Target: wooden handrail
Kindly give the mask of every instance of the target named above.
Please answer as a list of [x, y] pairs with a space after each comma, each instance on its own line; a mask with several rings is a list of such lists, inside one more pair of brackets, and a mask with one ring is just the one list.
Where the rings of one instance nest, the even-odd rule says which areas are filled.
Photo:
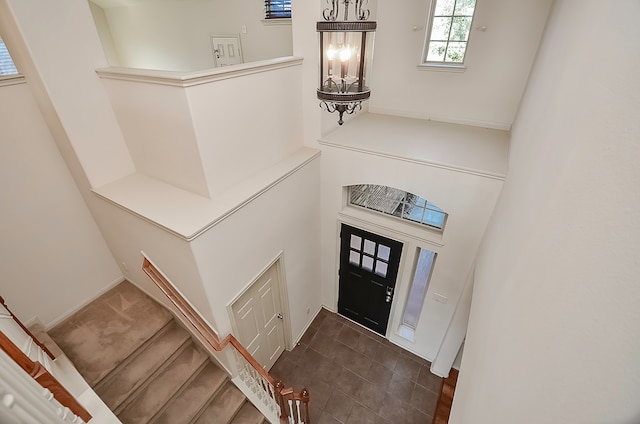
[[13, 313], [8, 307], [3, 299], [0, 295], [0, 303], [9, 313], [12, 317], [15, 322], [21, 327], [24, 332], [28, 334], [35, 343], [53, 360], [55, 359], [53, 353], [41, 342], [37, 339], [27, 327], [23, 325], [23, 324]]
[[28, 374], [44, 388], [50, 391], [55, 399], [63, 406], [68, 408], [85, 422], [89, 422], [92, 417], [89, 413], [66, 389], [41, 363], [33, 361], [21, 350], [0, 330], [0, 348], [6, 353]]
[[174, 305], [197, 332], [215, 351], [222, 351], [227, 345], [231, 344], [242, 357], [250, 364], [253, 369], [275, 389], [276, 401], [281, 409], [281, 421], [287, 417], [284, 405], [284, 397], [304, 403], [304, 408], [306, 415], [304, 423], [306, 424], [310, 423], [308, 410], [309, 396], [309, 391], [305, 388], [299, 394], [295, 393], [292, 388], [285, 389], [283, 384], [280, 380], [276, 381], [255, 359], [237, 339], [232, 334], [228, 334], [221, 342], [211, 327], [181, 294], [177, 290], [169, 280], [145, 257], [143, 261], [142, 269], [165, 295]]

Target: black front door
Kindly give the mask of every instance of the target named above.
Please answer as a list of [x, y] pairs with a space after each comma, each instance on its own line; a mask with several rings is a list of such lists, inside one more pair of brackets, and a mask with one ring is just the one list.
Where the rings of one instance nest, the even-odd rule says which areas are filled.
[[338, 311], [341, 315], [351, 319], [384, 336], [386, 332], [398, 271], [402, 247], [401, 243], [342, 223], [341, 234], [341, 242]]

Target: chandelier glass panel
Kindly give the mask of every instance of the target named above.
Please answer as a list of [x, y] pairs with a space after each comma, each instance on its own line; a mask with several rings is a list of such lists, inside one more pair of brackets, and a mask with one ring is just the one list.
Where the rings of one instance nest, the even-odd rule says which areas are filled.
[[[361, 102], [370, 98], [370, 90], [368, 86], [368, 73], [371, 67], [374, 36], [377, 24], [375, 21], [367, 21], [370, 11], [364, 8], [369, 0], [327, 0], [329, 7], [324, 10], [323, 15], [325, 21], [317, 22], [317, 30], [320, 34], [320, 76], [317, 96], [320, 101], [320, 106], [332, 113], [339, 112], [339, 125], [343, 124], [343, 113], [352, 114], [357, 110], [361, 109]], [[339, 13], [339, 3], [344, 4], [344, 21], [337, 21]], [[354, 7], [355, 20], [349, 21], [349, 7], [352, 3]]]

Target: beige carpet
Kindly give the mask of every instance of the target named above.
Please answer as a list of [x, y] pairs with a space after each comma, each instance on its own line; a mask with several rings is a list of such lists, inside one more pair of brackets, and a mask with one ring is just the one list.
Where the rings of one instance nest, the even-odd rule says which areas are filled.
[[109, 291], [59, 325], [49, 331], [49, 335], [67, 355], [91, 386], [95, 385], [142, 344], [167, 324], [172, 318], [170, 313], [130, 283], [125, 281]]
[[229, 379], [228, 375], [210, 359], [203, 349], [192, 340], [190, 334], [174, 321], [169, 312], [130, 283], [125, 281], [95, 300], [49, 332], [50, 336], [60, 347], [105, 403], [124, 424], [261, 424], [266, 420]]

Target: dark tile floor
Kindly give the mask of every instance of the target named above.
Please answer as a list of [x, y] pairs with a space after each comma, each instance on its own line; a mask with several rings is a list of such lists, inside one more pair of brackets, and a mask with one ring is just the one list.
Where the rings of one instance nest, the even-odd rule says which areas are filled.
[[269, 372], [277, 379], [281, 379], [288, 388], [292, 386], [298, 391], [304, 387], [309, 389], [311, 398], [310, 405], [311, 423], [316, 424], [396, 424], [431, 424], [442, 382], [442, 379], [429, 372], [430, 363], [404, 350], [372, 332], [336, 314], [322, 309], [302, 338], [299, 345], [291, 352], [285, 351]]

